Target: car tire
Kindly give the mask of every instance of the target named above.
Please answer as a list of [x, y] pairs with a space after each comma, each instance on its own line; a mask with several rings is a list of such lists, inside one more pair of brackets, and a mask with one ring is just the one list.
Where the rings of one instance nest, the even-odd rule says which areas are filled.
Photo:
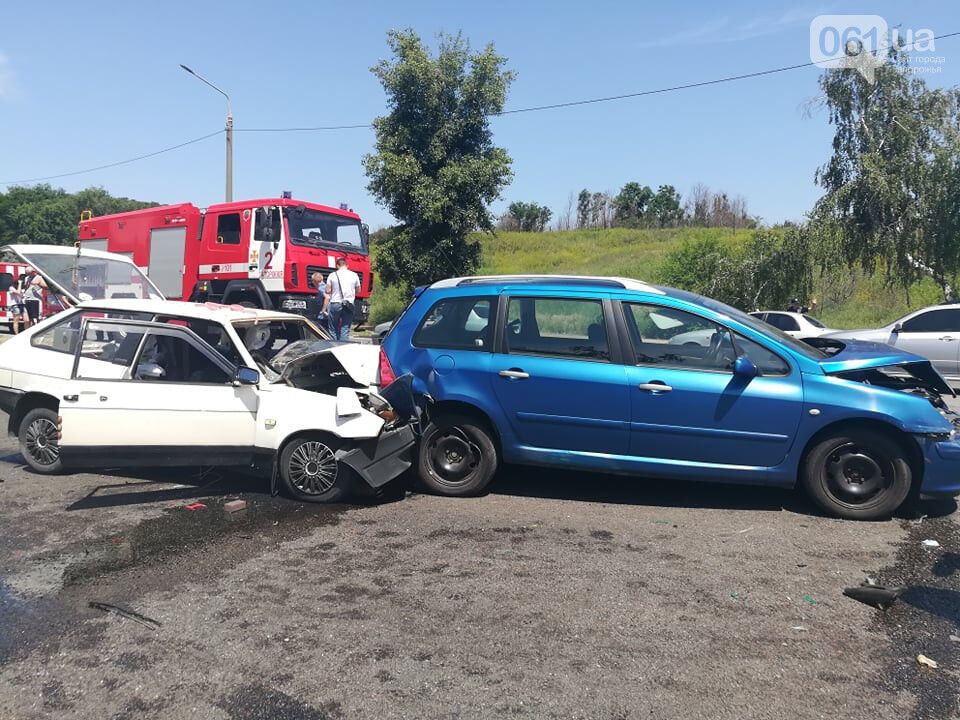
[[335, 455], [341, 444], [336, 438], [324, 435], [309, 435], [295, 438], [284, 446], [279, 459], [279, 473], [286, 493], [292, 498], [306, 502], [329, 503], [341, 501], [346, 497], [353, 485], [355, 473], [351, 468], [336, 459]]
[[43, 474], [55, 474], [63, 471], [64, 467], [60, 455], [58, 421], [57, 412], [48, 408], [35, 408], [26, 413], [21, 422], [18, 433], [20, 452], [27, 464], [33, 471]]
[[807, 451], [801, 470], [801, 481], [808, 495], [826, 512], [837, 517], [860, 520], [875, 520], [887, 518], [900, 507], [910, 494], [913, 476], [911, 467], [902, 444], [888, 434], [864, 429], [842, 431], [821, 440]]
[[464, 415], [448, 414], [433, 418], [423, 432], [418, 453], [418, 469], [421, 482], [430, 492], [450, 496], [470, 496], [482, 493], [495, 475], [499, 462], [497, 449], [491, 437], [492, 433], [482, 421]]

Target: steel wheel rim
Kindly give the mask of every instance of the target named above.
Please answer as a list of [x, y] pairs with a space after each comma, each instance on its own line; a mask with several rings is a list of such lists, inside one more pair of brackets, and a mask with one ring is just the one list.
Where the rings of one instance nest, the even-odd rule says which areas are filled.
[[431, 440], [428, 450], [431, 465], [434, 473], [441, 482], [450, 486], [456, 486], [465, 483], [475, 470], [480, 461], [481, 455], [481, 449], [458, 427], [451, 427], [435, 435]]
[[888, 461], [881, 457], [876, 457], [874, 453], [853, 443], [845, 443], [833, 449], [828, 455], [824, 463], [823, 474], [828, 491], [835, 500], [849, 507], [862, 507], [875, 501], [890, 487], [894, 474], [893, 469]]
[[308, 441], [299, 445], [293, 452], [288, 463], [288, 469], [291, 482], [300, 491], [309, 495], [319, 495], [327, 492], [335, 485], [338, 474], [338, 462], [332, 449], [320, 441]]
[[39, 464], [47, 466], [55, 464], [59, 460], [60, 454], [58, 432], [56, 424], [47, 418], [37, 418], [27, 427], [25, 435], [25, 448], [30, 457]]

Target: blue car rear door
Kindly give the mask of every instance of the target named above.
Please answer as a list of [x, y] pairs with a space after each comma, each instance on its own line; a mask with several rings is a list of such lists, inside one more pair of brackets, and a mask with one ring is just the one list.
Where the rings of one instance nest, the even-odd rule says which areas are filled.
[[[657, 304], [623, 302], [621, 320], [634, 356], [627, 370], [631, 408], [630, 455], [680, 464], [693, 462], [748, 467], [773, 467], [782, 462], [789, 451], [803, 411], [803, 389], [799, 370], [764, 346], [699, 315]], [[733, 374], [733, 361], [745, 353], [761, 372], [754, 378]]]
[[541, 449], [619, 454], [627, 453], [630, 402], [626, 384], [626, 368], [620, 361], [620, 349], [609, 299], [593, 296], [575, 296], [525, 291], [505, 292], [501, 301], [503, 332], [491, 360], [490, 377], [493, 391], [519, 445]]

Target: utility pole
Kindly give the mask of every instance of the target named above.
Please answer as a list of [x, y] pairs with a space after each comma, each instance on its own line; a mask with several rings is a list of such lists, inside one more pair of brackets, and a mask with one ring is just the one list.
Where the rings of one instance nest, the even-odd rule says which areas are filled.
[[231, 100], [227, 93], [184, 64], [180, 64], [181, 68], [201, 81], [225, 97], [227, 101], [227, 112], [225, 124], [226, 146], [225, 171], [225, 202], [231, 202], [233, 194], [233, 118]]

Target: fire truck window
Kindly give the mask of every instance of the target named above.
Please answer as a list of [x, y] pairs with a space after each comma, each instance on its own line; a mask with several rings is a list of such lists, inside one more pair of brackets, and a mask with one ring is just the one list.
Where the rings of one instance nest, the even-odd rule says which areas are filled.
[[8, 272], [2, 272], [0, 275], [0, 292], [7, 292], [14, 283], [14, 279], [12, 274]]
[[241, 227], [240, 216], [237, 212], [232, 214], [223, 214], [218, 217], [217, 224], [217, 244], [239, 245], [241, 240]]

